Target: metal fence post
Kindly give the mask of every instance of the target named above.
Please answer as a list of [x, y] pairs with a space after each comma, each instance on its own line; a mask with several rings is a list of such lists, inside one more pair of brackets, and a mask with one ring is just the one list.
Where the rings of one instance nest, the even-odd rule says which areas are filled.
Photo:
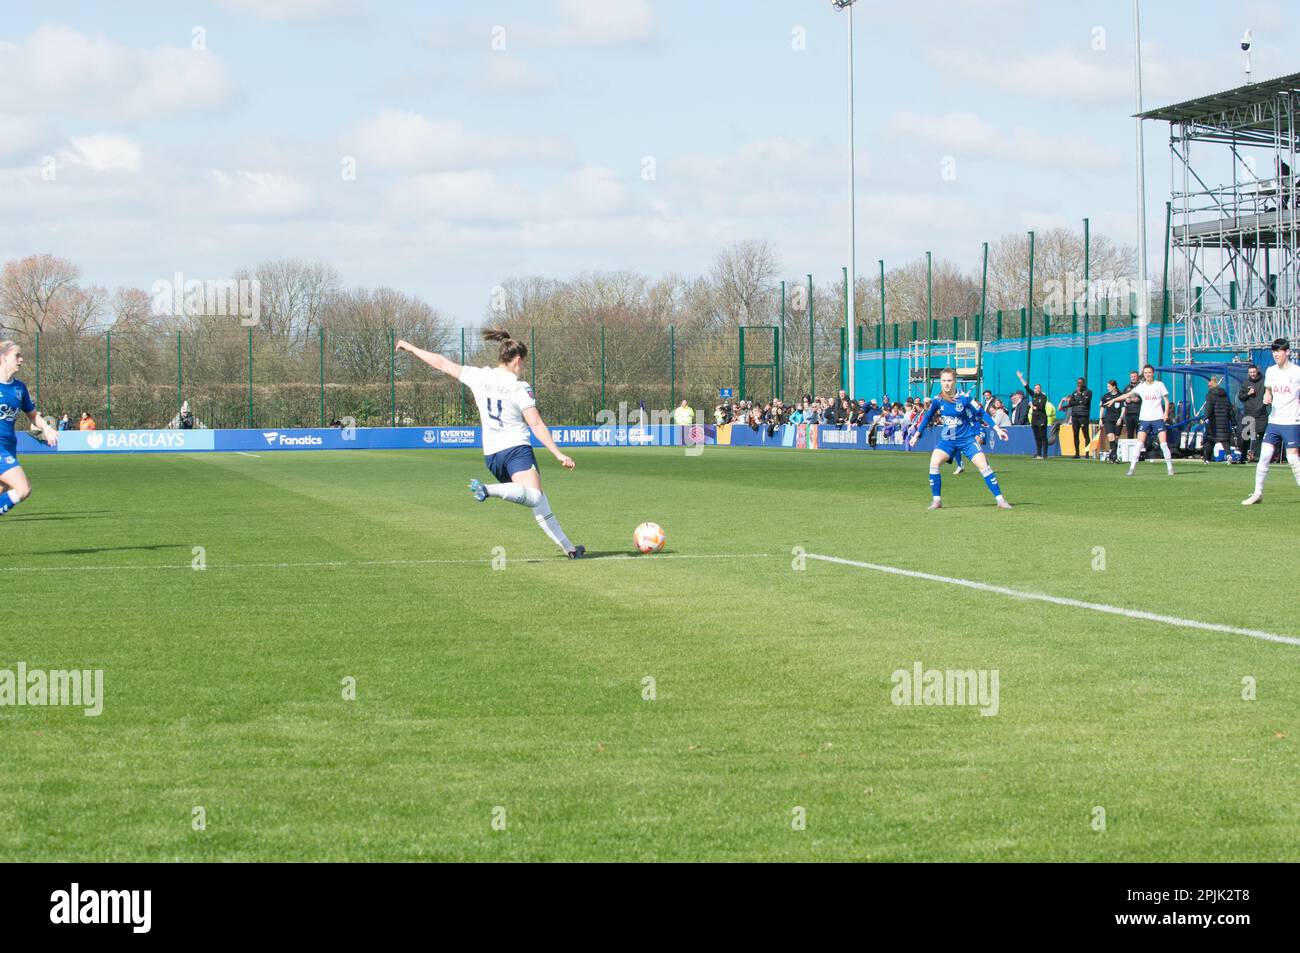
[[325, 396], [325, 372], [324, 368], [325, 354], [325, 333], [323, 323], [319, 329], [319, 368], [320, 390], [320, 425], [323, 429], [326, 425]]
[[249, 326], [247, 339], [248, 345], [248, 428], [253, 429], [253, 421], [254, 417], [253, 408], [253, 341], [252, 328]]
[[741, 401], [744, 401], [746, 397], [746, 373], [745, 350], [745, 328], [742, 324], [738, 329], [738, 390]]
[[389, 335], [390, 339], [389, 346], [390, 394], [390, 412], [391, 426], [397, 427], [395, 397], [395, 329], [389, 329]]
[[181, 333], [178, 329], [176, 333], [177, 357], [177, 403], [178, 425], [179, 423], [179, 417], [183, 403], [183, 382], [182, 359], [182, 346]]
[[106, 332], [105, 340], [106, 342], [106, 423], [107, 429], [112, 429], [111, 381], [111, 330]]
[[675, 391], [675, 328], [671, 324], [669, 328], [670, 334], [670, 396], [669, 407], [671, 409], [676, 407]]
[[778, 395], [784, 400], [783, 381], [783, 359], [786, 310], [786, 283], [783, 279], [780, 283], [781, 296], [780, 301], [780, 333], [778, 359]]
[[[1030, 376], [1030, 368], [1032, 356], [1032, 348], [1033, 330], [1032, 326], [1033, 306], [1034, 245], [1036, 240], [1032, 230], [1028, 232], [1029, 242], [1029, 272], [1027, 309], [1028, 313], [1027, 320], [1028, 333], [1026, 345], [1026, 369], [1025, 373], [1027, 380]], [[1022, 327], [1025, 326], [1022, 312]]]
[[878, 327], [881, 331], [878, 335], [878, 345], [881, 349], [881, 393], [882, 397], [887, 390], [886, 369], [886, 359], [884, 351], [884, 328], [886, 320], [885, 289], [885, 264], [883, 259], [878, 261], [880, 269], [880, 317]]
[[808, 300], [807, 307], [809, 319], [810, 363], [810, 382], [809, 393], [814, 397], [816, 396], [815, 377], [815, 344], [814, 321], [814, 298], [813, 277], [810, 272], [807, 276], [808, 280]]
[[[459, 423], [463, 426], [465, 421], [464, 400], [465, 387], [463, 385], [458, 388], [459, 394]], [[463, 367], [465, 363], [465, 330], [462, 326], [460, 330], [460, 363]], [[534, 380], [534, 386], [536, 386], [535, 378]]]
[[1089, 301], [1090, 297], [1090, 223], [1088, 218], [1084, 218], [1083, 222], [1084, 228], [1084, 317], [1083, 366], [1083, 375], [1087, 380], [1089, 365], [1090, 317]]

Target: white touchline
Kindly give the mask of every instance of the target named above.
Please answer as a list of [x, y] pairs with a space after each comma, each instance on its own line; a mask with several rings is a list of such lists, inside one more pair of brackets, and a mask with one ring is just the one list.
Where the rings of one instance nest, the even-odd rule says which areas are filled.
[[964, 579], [943, 576], [911, 570], [830, 556], [807, 553], [805, 558], [907, 577], [959, 586], [1024, 600], [1038, 601], [1182, 627], [1240, 635], [1268, 641], [1300, 646], [1300, 638], [1261, 631], [1193, 620], [1039, 593], [1017, 590]]
[[[492, 559], [413, 559], [407, 560], [287, 562], [230, 564], [209, 563], [204, 571], [309, 568], [354, 568], [445, 565], [486, 565], [492, 563]], [[190, 563], [178, 564], [52, 566], [32, 566], [0, 567], [0, 573], [72, 572], [83, 571], [161, 571], [182, 570], [199, 572]], [[668, 559], [733, 559], [772, 558], [772, 553], [743, 553], [739, 554], [660, 554], [653, 556], [625, 554], [610, 556], [592, 556], [592, 560], [651, 562]], [[509, 562], [529, 564], [562, 563], [556, 558], [526, 557], [513, 559]]]
[[236, 451], [237, 454], [242, 455], [248, 456], [256, 458], [260, 458], [260, 455], [248, 452]]

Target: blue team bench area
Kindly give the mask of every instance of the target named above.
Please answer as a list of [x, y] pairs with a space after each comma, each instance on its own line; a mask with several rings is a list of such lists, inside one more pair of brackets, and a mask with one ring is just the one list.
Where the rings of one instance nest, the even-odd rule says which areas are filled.
[[[404, 427], [394, 428], [163, 430], [105, 430], [60, 432], [57, 451], [24, 432], [18, 434], [19, 454], [59, 453], [226, 452], [255, 453], [269, 451], [312, 450], [482, 448], [479, 427]], [[906, 450], [905, 445], [878, 434], [875, 445], [868, 443], [868, 430], [797, 424], [755, 429], [745, 425], [663, 425], [631, 426], [551, 427], [558, 446], [582, 448], [617, 446], [679, 446], [720, 445], [806, 449]], [[993, 433], [986, 434], [988, 450], [995, 453], [1033, 455], [1034, 443], [1030, 427], [1008, 427], [1009, 439], [1001, 442]], [[916, 451], [932, 450], [939, 431], [933, 427], [918, 442]], [[1053, 444], [1048, 452], [1059, 454], [1059, 445]]]

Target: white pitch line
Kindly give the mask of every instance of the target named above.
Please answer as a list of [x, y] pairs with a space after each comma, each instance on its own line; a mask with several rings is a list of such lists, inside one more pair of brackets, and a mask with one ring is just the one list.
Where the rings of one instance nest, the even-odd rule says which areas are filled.
[[236, 451], [237, 454], [261, 459], [260, 458], [260, 455], [256, 454], [250, 452]]
[[1274, 642], [1300, 646], [1300, 638], [1261, 631], [1193, 620], [1039, 593], [1017, 590], [964, 579], [950, 577], [830, 556], [807, 553], [806, 558], [871, 570], [873, 571], [959, 586], [1023, 600], [1037, 601], [1181, 627], [1233, 634]]
[[[362, 568], [441, 565], [490, 565], [493, 559], [427, 559], [421, 560], [285, 562], [271, 563], [232, 564], [210, 563], [205, 570], [194, 570], [191, 564], [101, 565], [67, 566], [34, 566], [0, 567], [0, 573], [30, 573], [96, 571], [153, 571], [186, 570], [190, 571], [287, 569], [298, 568]], [[743, 554], [679, 554], [592, 556], [593, 560], [616, 561], [682, 559], [732, 559], [771, 558], [771, 553], [747, 553]], [[533, 564], [558, 562], [558, 557], [550, 558], [530, 557], [526, 558], [507, 558], [507, 562]]]

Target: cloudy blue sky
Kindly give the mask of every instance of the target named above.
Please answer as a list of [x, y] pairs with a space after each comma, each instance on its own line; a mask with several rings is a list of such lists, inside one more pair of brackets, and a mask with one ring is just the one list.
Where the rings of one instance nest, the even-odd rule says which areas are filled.
[[[266, 258], [288, 256], [330, 261], [348, 284], [388, 284], [422, 296], [460, 322], [480, 321], [494, 286], [512, 274], [563, 277], [590, 270], [704, 272], [721, 246], [750, 237], [771, 241], [787, 273], [834, 277], [847, 261], [846, 19], [825, 0], [479, 0], [473, 3], [286, 0], [103, 3], [51, 1], [10, 6], [0, 24], [0, 260], [47, 251], [74, 259], [91, 283], [148, 287], [160, 277], [217, 278]], [[1092, 221], [1095, 229], [1132, 243], [1135, 232], [1131, 5], [1129, 0], [859, 0], [856, 9], [859, 272], [916, 257], [927, 250], [974, 267], [981, 242], [1007, 232]], [[1244, 61], [1236, 43], [1246, 27], [1254, 29], [1257, 80], [1300, 69], [1300, 26], [1280, 2], [1146, 0], [1142, 5], [1146, 103], [1149, 107], [1239, 85]], [[1165, 126], [1148, 126], [1149, 246], [1158, 250], [1169, 174]]]

